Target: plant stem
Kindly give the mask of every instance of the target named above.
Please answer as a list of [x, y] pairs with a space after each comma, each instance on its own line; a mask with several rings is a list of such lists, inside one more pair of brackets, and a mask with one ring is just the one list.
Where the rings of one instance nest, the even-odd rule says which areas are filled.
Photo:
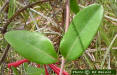
[[[69, 25], [70, 12], [69, 7], [70, 5], [69, 0], [66, 0], [66, 15], [65, 28], [65, 32], [67, 32]], [[63, 70], [65, 61], [64, 57], [62, 57], [62, 62], [60, 71], [59, 75], [62, 75]]]
[[0, 66], [2, 64], [7, 56], [8, 50], [9, 52], [10, 45], [8, 44], [5, 50], [4, 51], [4, 52], [0, 59]]
[[62, 62], [60, 71], [59, 75], [62, 75], [63, 70], [65, 61], [64, 57], [62, 57]]
[[69, 0], [66, 0], [66, 15], [65, 28], [65, 32], [67, 32], [69, 25], [70, 14], [69, 5], [70, 5]]

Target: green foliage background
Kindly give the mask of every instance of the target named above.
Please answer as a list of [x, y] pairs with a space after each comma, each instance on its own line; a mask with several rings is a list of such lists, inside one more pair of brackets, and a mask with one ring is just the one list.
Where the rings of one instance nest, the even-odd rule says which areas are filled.
[[[86, 51], [81, 57], [76, 60], [72, 62], [70, 62], [66, 61], [65, 66], [65, 70], [70, 73], [72, 69], [100, 69], [100, 66], [103, 60], [104, 55], [105, 57], [106, 50], [104, 49], [108, 48], [115, 35], [117, 34], [117, 8], [116, 10], [117, 5], [117, 1], [115, 0], [77, 0], [79, 7], [79, 9], [82, 9], [87, 6], [94, 3], [101, 4], [104, 8], [104, 17], [98, 32], [95, 37]], [[8, 27], [8, 31], [15, 30], [20, 30], [37, 31], [41, 32], [51, 40], [55, 47], [56, 51], [58, 54], [60, 53], [58, 49], [60, 42], [61, 39], [64, 32], [60, 29], [64, 29], [64, 20], [62, 14], [63, 14], [63, 10], [60, 10], [64, 8], [65, 7], [61, 7], [66, 3], [63, 1], [59, 2], [52, 0], [52, 1], [39, 5], [34, 6], [32, 9], [33, 9], [52, 19], [55, 23], [52, 23], [51, 22], [51, 21], [45, 18], [41, 15], [41, 16], [35, 12], [33, 12], [30, 9], [26, 10], [14, 19]], [[5, 8], [2, 12], [0, 11], [0, 28], [4, 27], [3, 26], [9, 18], [8, 19], [8, 15], [11, 17], [18, 9], [23, 8], [26, 3], [22, 0], [16, 0], [16, 2], [14, 3], [12, 7], [10, 6], [11, 4]], [[2, 65], [0, 65], [0, 71], [1, 75], [8, 75], [9, 73], [9, 69], [7, 68], [7, 64], [11, 62], [15, 62], [15, 61], [23, 59], [24, 58], [20, 56], [15, 52], [14, 52], [13, 48], [10, 48], [9, 53], [8, 51], [7, 57]], [[115, 40], [111, 48], [110, 55], [110, 65], [111, 69], [117, 69], [117, 40]], [[2, 34], [0, 34], [0, 58], [1, 58], [6, 47], [8, 43], [7, 43]], [[20, 70], [20, 75], [25, 75], [26, 71], [29, 71], [30, 70], [26, 70], [25, 66], [27, 65], [22, 65], [16, 69], [18, 69], [17, 71], [19, 72]], [[104, 66], [103, 67], [104, 69], [108, 69], [109, 61], [109, 57], [108, 57], [105, 62]], [[0, 0], [0, 9], [1, 11], [1, 6], [2, 8], [6, 1], [7, 0]], [[72, 12], [74, 12], [71, 8], [71, 12], [72, 11], [70, 15], [71, 15], [70, 19], [72, 19], [75, 14]], [[30, 3], [38, 1], [39, 0], [31, 0], [27, 3]], [[29, 12], [32, 12], [33, 16], [34, 20], [31, 19], [31, 14], [30, 16]], [[40, 30], [37, 30], [36, 24], [39, 26]], [[31, 70], [36, 72], [37, 70], [31, 68]], [[43, 66], [40, 67], [42, 68], [38, 71], [40, 72], [40, 70], [43, 70]], [[51, 74], [55, 74], [51, 71], [50, 72]], [[31, 64], [29, 64], [26, 66], [31, 66]], [[58, 26], [56, 26], [56, 24], [54, 24], [57, 23]], [[11, 1], [15, 1], [15, 0], [10, 0]], [[75, 12], [78, 11], [77, 9]], [[58, 65], [59, 67], [61, 66], [59, 65]], [[1, 73], [4, 72], [4, 74]]]

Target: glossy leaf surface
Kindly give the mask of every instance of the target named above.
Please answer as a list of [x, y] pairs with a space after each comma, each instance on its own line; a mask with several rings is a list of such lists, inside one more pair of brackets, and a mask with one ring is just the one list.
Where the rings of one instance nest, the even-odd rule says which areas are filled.
[[37, 32], [31, 32], [22, 30], [24, 31], [22, 31], [16, 30], [18, 31], [12, 31], [8, 32], [5, 34], [5, 38], [8, 42], [16, 51], [17, 52], [22, 56], [27, 59], [33, 62], [35, 62], [39, 64], [46, 64], [55, 63], [57, 60], [57, 55], [52, 44], [51, 43], [51, 42], [48, 38]]
[[68, 30], [63, 37], [63, 38], [60, 44], [60, 49], [61, 53], [64, 57], [65, 59], [69, 60], [73, 60], [79, 57], [89, 45], [93, 39], [93, 38], [96, 33], [98, 29], [98, 27], [99, 27], [103, 17], [103, 8], [102, 6], [97, 4], [92, 4], [94, 5], [91, 5], [87, 7], [82, 10], [76, 15], [72, 21]]

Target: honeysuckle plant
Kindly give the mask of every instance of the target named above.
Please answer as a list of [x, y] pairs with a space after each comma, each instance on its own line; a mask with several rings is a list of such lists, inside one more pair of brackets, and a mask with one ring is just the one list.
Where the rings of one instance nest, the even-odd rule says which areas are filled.
[[[71, 22], [67, 32], [64, 33], [62, 40], [61, 40], [59, 49], [61, 53], [65, 60], [70, 61], [74, 60], [81, 56], [86, 49], [87, 49], [94, 37], [96, 33], [97, 32], [103, 17], [103, 13], [104, 11], [102, 6], [98, 4], [94, 4], [90, 5], [83, 9], [79, 11], [79, 8], [76, 3], [73, 2], [75, 1], [70, 0], [70, 6], [72, 11], [76, 14], [72, 21]], [[17, 53], [25, 58], [27, 58], [26, 59], [12, 63], [8, 64], [9, 69], [11, 66], [16, 67], [17, 67], [21, 64], [25, 62], [33, 62], [39, 64], [43, 64], [45, 69], [45, 74], [48, 75], [49, 75], [49, 73], [47, 69], [47, 65], [58, 75], [59, 75], [60, 70], [61, 69], [54, 65], [55, 62], [56, 64], [59, 60], [57, 59], [59, 59], [55, 49], [52, 43], [47, 37], [42, 34], [38, 32], [32, 32], [24, 30], [13, 30], [15, 31], [10, 31], [5, 34], [5, 38], [10, 45], [14, 48]], [[63, 71], [62, 75], [69, 75], [67, 72]]]

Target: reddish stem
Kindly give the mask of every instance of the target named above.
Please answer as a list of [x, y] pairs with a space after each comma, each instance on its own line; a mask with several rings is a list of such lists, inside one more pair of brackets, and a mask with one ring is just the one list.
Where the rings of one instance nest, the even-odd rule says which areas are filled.
[[65, 32], [67, 32], [69, 25], [70, 17], [70, 13], [69, 4], [70, 6], [69, 0], [66, 0], [66, 15], [65, 28]]
[[[67, 32], [69, 26], [70, 16], [70, 9], [69, 8], [70, 4], [70, 0], [66, 0], [66, 15], [65, 28], [65, 32]], [[58, 75], [62, 75], [64, 66], [65, 61], [64, 57], [62, 57], [62, 61], [61, 65], [60, 74]]]
[[8, 64], [8, 68], [10, 68], [12, 66], [17, 67], [22, 64], [26, 62], [30, 62], [26, 59], [22, 59], [24, 60], [21, 60], [11, 63]]
[[47, 68], [46, 64], [45, 66], [44, 64], [45, 71], [45, 75], [49, 75]]

